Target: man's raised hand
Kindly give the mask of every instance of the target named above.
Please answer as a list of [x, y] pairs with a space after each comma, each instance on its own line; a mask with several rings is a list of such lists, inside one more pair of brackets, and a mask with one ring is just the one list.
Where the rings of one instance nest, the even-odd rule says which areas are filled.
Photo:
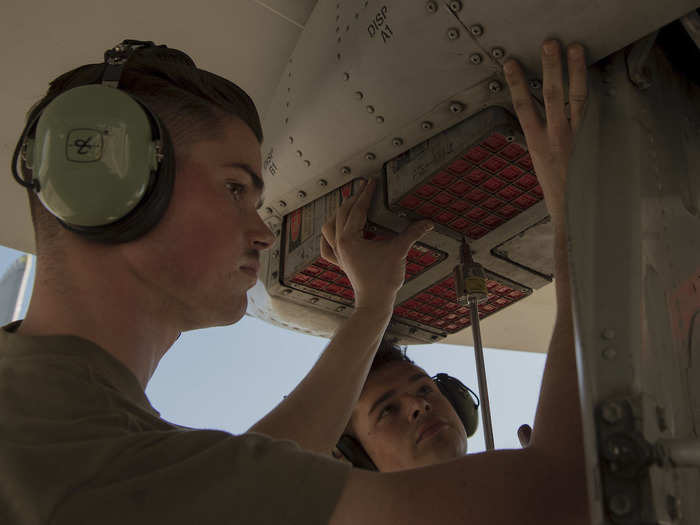
[[363, 232], [367, 219], [367, 215], [375, 185], [374, 181], [370, 179], [358, 194], [344, 201], [334, 217], [330, 218], [322, 227], [321, 252], [323, 258], [340, 266], [349, 277], [355, 291], [357, 308], [392, 308], [397, 293], [404, 281], [406, 257], [412, 245], [433, 227], [429, 221], [419, 221], [408, 226], [405, 231], [391, 239], [378, 241], [364, 239]]

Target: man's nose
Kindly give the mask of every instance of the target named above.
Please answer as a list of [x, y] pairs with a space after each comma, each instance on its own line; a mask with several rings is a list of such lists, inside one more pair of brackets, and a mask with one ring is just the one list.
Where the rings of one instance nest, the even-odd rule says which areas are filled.
[[250, 247], [253, 249], [260, 251], [267, 249], [275, 242], [275, 235], [256, 212], [255, 217], [254, 224], [249, 233]]
[[410, 400], [407, 400], [407, 405], [409, 409], [410, 417], [411, 420], [415, 420], [425, 413], [430, 411], [432, 407], [428, 401], [424, 397], [414, 396], [410, 396]]

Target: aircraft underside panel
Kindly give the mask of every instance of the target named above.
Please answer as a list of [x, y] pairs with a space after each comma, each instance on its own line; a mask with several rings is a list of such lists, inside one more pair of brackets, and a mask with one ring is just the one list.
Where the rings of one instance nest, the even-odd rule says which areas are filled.
[[[595, 523], [636, 524], [641, 523], [700, 524], [700, 223], [700, 88], [674, 69], [651, 37], [602, 61], [591, 70], [589, 106], [571, 166], [568, 193], [571, 203], [568, 213], [578, 355], [587, 450], [589, 490]], [[682, 55], [680, 60], [692, 58], [691, 53]]]

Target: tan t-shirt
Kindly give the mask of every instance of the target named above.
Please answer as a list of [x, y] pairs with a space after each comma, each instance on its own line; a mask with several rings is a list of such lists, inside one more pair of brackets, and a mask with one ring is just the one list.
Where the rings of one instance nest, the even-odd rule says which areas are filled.
[[302, 451], [295, 443], [255, 434], [236, 436], [220, 431], [187, 429], [164, 421], [150, 404], [136, 378], [122, 363], [93, 343], [74, 336], [30, 337], [12, 333], [20, 323], [13, 323], [0, 330], [0, 524], [5, 525], [64, 524], [69, 525], [210, 524], [326, 524], [347, 478], [349, 467], [329, 457]]

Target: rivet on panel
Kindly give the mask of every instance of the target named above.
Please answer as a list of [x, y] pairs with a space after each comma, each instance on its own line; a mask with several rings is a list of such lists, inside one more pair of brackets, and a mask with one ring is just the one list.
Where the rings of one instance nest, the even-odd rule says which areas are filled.
[[421, 128], [424, 130], [429, 130], [433, 129], [434, 126], [432, 122], [430, 121], [423, 121], [421, 124]]
[[272, 272], [271, 276], [273, 279], [277, 279], [279, 274], [275, 271], [276, 272]]
[[360, 100], [362, 100], [364, 95], [363, 94], [362, 92], [358, 91], [354, 93], [354, 98], [359, 101]]
[[304, 160], [304, 162], [305, 166], [310, 167], [311, 163], [309, 160]]
[[394, 137], [392, 141], [393, 146], [397, 147], [402, 146], [404, 142], [402, 138], [398, 137]]
[[384, 122], [384, 117], [382, 116], [377, 116], [376, 118], [376, 122], [381, 124], [382, 123]]
[[470, 26], [469, 29], [472, 35], [478, 37], [482, 36], [484, 31], [482, 26], [477, 24]]
[[291, 294], [292, 292], [292, 290], [290, 289], [284, 289], [283, 291], [282, 289], [282, 294], [287, 295]]
[[351, 172], [352, 171], [350, 167], [348, 166], [343, 166], [341, 169], [341, 173], [344, 175], [349, 175]]
[[462, 2], [459, 0], [454, 0], [449, 3], [449, 5], [450, 9], [454, 12], [458, 12], [462, 10]]
[[490, 82], [488, 87], [491, 94], [498, 94], [502, 90], [502, 86], [500, 82], [498, 81], [493, 81], [491, 82]]
[[369, 152], [365, 155], [365, 159], [369, 161], [372, 161], [376, 159], [376, 155], [374, 153], [370, 152]]
[[337, 61], [340, 61], [341, 59], [341, 55], [339, 52], [336, 56]]
[[616, 333], [614, 329], [610, 328], [605, 328], [602, 333], [601, 336], [603, 339], [610, 340], [614, 339], [616, 337]]
[[505, 50], [499, 47], [494, 47], [491, 51], [492, 56], [497, 59], [502, 59], [505, 55]]
[[289, 136], [288, 139], [290, 144], [293, 144], [294, 140], [292, 136]]
[[447, 32], [447, 36], [449, 40], [455, 40], [459, 38], [460, 34], [458, 29], [456, 28], [449, 28]]
[[318, 303], [319, 299], [314, 297], [310, 299], [309, 298], [309, 303], [314, 304]]
[[371, 114], [374, 113], [375, 109], [372, 105], [367, 105], [366, 108], [367, 112]]
[[479, 53], [474, 53], [470, 55], [470, 62], [475, 65], [478, 65], [482, 63], [483, 59], [482, 55]]
[[343, 312], [346, 308], [344, 306], [341, 306], [337, 307], [335, 311], [341, 313], [339, 312]]
[[271, 207], [267, 207], [266, 209], [265, 207], [265, 210], [267, 214], [271, 214], [273, 213], [273, 209]]
[[343, 75], [344, 80], [347, 81], [351, 78], [350, 77], [349, 73], [345, 72]]
[[303, 154], [301, 150], [297, 150], [296, 153], [297, 156], [301, 158], [303, 155]]
[[272, 254], [273, 259], [274, 258], [278, 258], [280, 254], [280, 251], [278, 250], [274, 250]]
[[326, 187], [328, 183], [327, 180], [323, 179], [321, 179], [318, 181], [318, 185], [322, 187]]
[[282, 200], [278, 202], [278, 205], [282, 208], [286, 207], [287, 205], [288, 204], [284, 201]]
[[432, 0], [431, 0], [426, 3], [426, 11], [429, 13], [434, 13], [437, 11], [438, 7], [436, 2]]
[[297, 197], [300, 199], [302, 199], [306, 198], [307, 195], [306, 192], [302, 191], [300, 191], [297, 193]]
[[449, 108], [452, 113], [460, 113], [464, 110], [464, 106], [465, 105], [460, 102], [451, 102]]

